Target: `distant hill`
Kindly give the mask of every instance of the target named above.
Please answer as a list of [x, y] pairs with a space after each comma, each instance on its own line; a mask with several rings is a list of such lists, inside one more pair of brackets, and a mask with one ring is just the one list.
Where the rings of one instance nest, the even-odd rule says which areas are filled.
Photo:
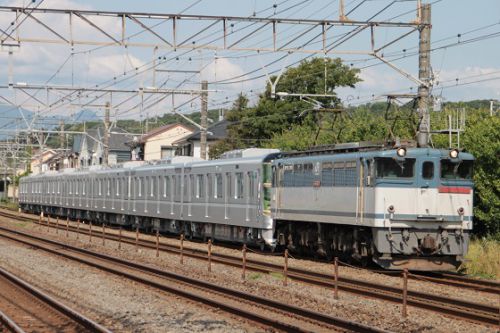
[[[0, 141], [8, 138], [10, 133], [9, 130], [22, 129], [26, 129], [35, 116], [35, 112], [7, 105], [0, 105]], [[89, 110], [81, 110], [73, 115], [63, 116], [59, 115], [41, 116], [36, 120], [36, 128], [52, 129], [59, 126], [59, 121], [63, 120], [67, 123], [80, 123], [85, 122], [100, 121], [100, 117], [93, 111]]]

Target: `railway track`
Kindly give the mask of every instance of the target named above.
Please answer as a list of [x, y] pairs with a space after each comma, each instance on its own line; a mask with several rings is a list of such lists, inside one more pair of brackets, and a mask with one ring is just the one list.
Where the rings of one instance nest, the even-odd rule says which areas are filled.
[[[465, 289], [469, 289], [497, 295], [500, 294], [500, 282], [472, 278], [456, 274], [448, 273], [426, 272], [412, 272], [409, 279], [426, 281]], [[254, 265], [249, 269], [255, 268], [255, 270], [266, 273], [275, 272], [281, 272], [283, 268], [263, 261], [247, 259], [247, 263]], [[241, 258], [235, 256], [212, 253], [213, 260], [224, 264], [241, 267]], [[29, 216], [8, 212], [4, 210], [0, 210], [0, 216], [18, 219], [22, 219], [31, 222], [38, 223], [38, 217]], [[196, 249], [184, 247], [184, 256], [206, 260], [206, 252]], [[302, 275], [311, 275], [326, 279], [331, 279], [331, 276], [301, 269], [290, 269], [293, 271]], [[179, 253], [180, 251], [178, 247], [160, 242], [160, 251], [172, 253]], [[69, 226], [69, 231], [89, 235], [88, 226], [82, 224], [82, 228], [78, 228], [73, 225]], [[149, 240], [139, 239], [138, 244], [142, 247], [153, 249], [156, 248], [156, 242]], [[135, 238], [130, 236], [122, 235], [121, 242], [129, 244], [135, 244]], [[119, 237], [115, 232], [109, 232], [109, 228], [105, 235], [107, 239], [117, 241]], [[400, 272], [390, 271], [375, 270], [372, 272], [389, 275], [400, 275]], [[67, 226], [51, 224], [50, 227], [65, 230]], [[97, 231], [93, 234], [100, 237], [101, 231]], [[43, 223], [42, 225], [48, 226]]]
[[[497, 325], [499, 321], [499, 308], [494, 306], [476, 303], [412, 290], [408, 290], [408, 305], [475, 322], [492, 325]], [[402, 289], [377, 283], [339, 276], [338, 289], [367, 297], [398, 303], [402, 303]], [[333, 276], [307, 270], [288, 267], [288, 277], [294, 280], [322, 287], [334, 288]], [[246, 269], [266, 273], [284, 271], [282, 266], [258, 260], [246, 259]], [[237, 267], [241, 267], [242, 263], [240, 257], [223, 254], [212, 253], [211, 262]], [[201, 250], [184, 248], [183, 255], [189, 257], [207, 261], [207, 253]], [[178, 247], [168, 244], [160, 243], [158, 248], [162, 251], [178, 254], [180, 251]], [[147, 248], [155, 249], [157, 243], [139, 238], [139, 246]], [[70, 226], [69, 230], [89, 235], [89, 229]], [[135, 245], [135, 237], [121, 236], [121, 242]], [[107, 232], [106, 239], [118, 241], [119, 236], [114, 233]], [[500, 288], [493, 282], [489, 290], [499, 295]], [[8, 215], [12, 218], [20, 218], [15, 215], [9, 215], [0, 210], [0, 215]], [[31, 217], [23, 217], [38, 224], [38, 220]], [[476, 285], [476, 287], [485, 290], [485, 285]], [[438, 277], [433, 277], [437, 282], [441, 281]], [[59, 225], [62, 230], [67, 227]]]
[[219, 309], [237, 316], [260, 324], [264, 326], [287, 332], [325, 332], [338, 331], [361, 332], [385, 332], [385, 331], [354, 322], [286, 304], [213, 284], [122, 259], [83, 249], [0, 226], [0, 237], [14, 241], [84, 264], [88, 265], [118, 276], [126, 278], [150, 287]]
[[93, 332], [108, 333], [109, 331], [105, 328], [51, 297], [35, 287], [4, 269], [0, 268], [0, 323], [4, 325], [8, 331], [19, 333], [26, 332]]

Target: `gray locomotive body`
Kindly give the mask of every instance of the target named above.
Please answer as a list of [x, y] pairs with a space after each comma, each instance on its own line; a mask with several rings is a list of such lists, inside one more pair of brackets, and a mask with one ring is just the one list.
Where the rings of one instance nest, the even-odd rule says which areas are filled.
[[20, 193], [20, 204], [23, 211], [62, 216], [101, 223], [128, 226], [195, 237], [258, 245], [272, 249], [288, 247], [291, 251], [306, 252], [329, 257], [337, 255], [364, 261], [372, 259], [384, 268], [395, 269], [446, 270], [457, 266], [467, 251], [469, 233], [472, 227], [472, 156], [464, 152], [450, 157], [451, 151], [419, 148], [401, 149], [380, 148], [365, 150], [336, 149], [320, 152], [285, 154], [272, 150], [251, 149], [235, 154], [227, 154], [226, 158], [208, 161], [180, 160], [176, 158], [169, 163], [164, 161], [148, 165], [88, 170], [69, 170], [26, 177], [21, 180]]

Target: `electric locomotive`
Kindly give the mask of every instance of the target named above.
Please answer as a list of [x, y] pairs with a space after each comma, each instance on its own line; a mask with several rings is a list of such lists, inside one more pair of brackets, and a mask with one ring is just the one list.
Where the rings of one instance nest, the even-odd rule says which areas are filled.
[[272, 206], [278, 244], [293, 250], [305, 250], [314, 251], [321, 256], [340, 255], [366, 262], [369, 258], [386, 269], [439, 270], [454, 269], [460, 265], [467, 251], [473, 216], [473, 186], [472, 177], [473, 155], [455, 150], [443, 150], [428, 148], [416, 148], [411, 144], [390, 146], [367, 143], [338, 145], [318, 151], [289, 153], [273, 161], [274, 178]]

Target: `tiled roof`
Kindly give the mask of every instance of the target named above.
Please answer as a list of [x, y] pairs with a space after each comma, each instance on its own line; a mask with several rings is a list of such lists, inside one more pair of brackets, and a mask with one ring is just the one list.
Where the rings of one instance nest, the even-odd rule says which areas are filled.
[[[230, 123], [226, 120], [222, 120], [213, 124], [207, 128], [208, 135], [207, 136], [207, 140], [218, 140], [223, 139], [227, 137], [227, 128]], [[199, 141], [201, 134], [199, 129], [190, 135], [175, 142], [175, 143], [183, 141], [183, 142], [188, 141]]]
[[171, 124], [168, 124], [155, 129], [147, 133], [141, 137], [139, 141], [142, 142], [146, 142], [148, 139], [165, 132], [174, 128], [178, 126], [184, 127], [186, 130], [193, 131], [193, 128], [192, 128], [180, 123], [175, 123]]

